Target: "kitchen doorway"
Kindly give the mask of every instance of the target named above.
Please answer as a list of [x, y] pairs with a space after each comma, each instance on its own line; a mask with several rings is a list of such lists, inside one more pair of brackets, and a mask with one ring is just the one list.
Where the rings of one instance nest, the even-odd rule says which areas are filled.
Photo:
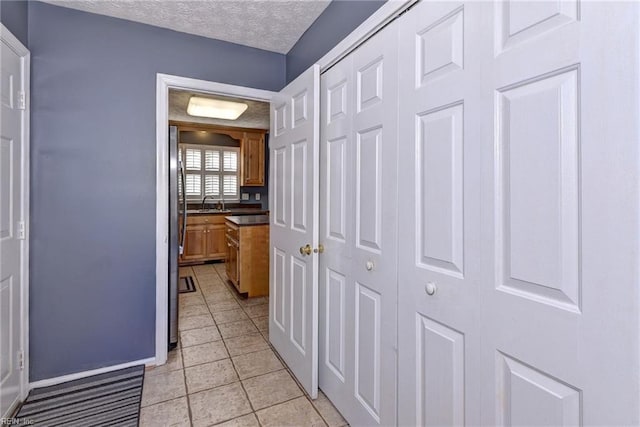
[[162, 365], [167, 361], [168, 344], [169, 310], [169, 179], [170, 172], [169, 161], [169, 102], [171, 90], [182, 91], [190, 91], [217, 96], [237, 98], [265, 102], [269, 103], [275, 94], [273, 92], [188, 78], [163, 74], [157, 74], [156, 108], [156, 134], [157, 138], [156, 175], [156, 343], [155, 366]]

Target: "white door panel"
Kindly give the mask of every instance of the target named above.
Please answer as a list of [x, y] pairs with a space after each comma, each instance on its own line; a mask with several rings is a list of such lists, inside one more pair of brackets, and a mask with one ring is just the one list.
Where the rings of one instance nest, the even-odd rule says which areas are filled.
[[347, 56], [321, 77], [321, 110], [320, 119], [321, 127], [320, 168], [320, 240], [326, 249], [319, 259], [319, 302], [320, 306], [319, 323], [319, 387], [336, 403], [347, 395], [346, 390], [354, 389], [353, 364], [354, 345], [352, 332], [354, 328], [353, 311], [350, 304], [353, 300], [350, 270], [353, 253], [354, 193], [353, 184], [354, 171], [351, 163], [353, 148], [351, 130], [354, 85], [351, 76], [352, 56]]
[[[639, 85], [637, 77], [640, 7], [637, 3], [565, 2], [421, 2], [322, 75], [320, 238], [327, 250], [320, 258], [320, 386], [352, 425], [494, 425], [639, 425], [637, 380], [640, 374], [638, 262], [639, 231]], [[389, 28], [399, 30], [399, 41], [394, 45]], [[397, 111], [391, 99], [397, 82]], [[395, 323], [395, 292], [397, 288], [397, 329]], [[394, 337], [399, 336], [397, 365]], [[397, 54], [396, 69], [389, 61]], [[386, 81], [392, 72], [396, 83]]]
[[23, 147], [22, 122], [24, 113], [19, 106], [20, 92], [24, 90], [22, 59], [3, 40], [1, 44], [0, 75], [0, 105], [1, 110], [0, 145], [0, 416], [4, 416], [15, 407], [21, 397], [21, 386], [20, 355], [22, 348], [23, 324], [22, 320], [21, 303], [23, 280], [21, 272], [22, 264], [22, 247], [19, 232], [19, 224], [23, 219], [22, 205], [23, 189], [22, 151]]
[[[638, 424], [638, 293], [637, 289], [638, 201], [638, 82], [616, 73], [637, 69], [629, 63], [637, 60], [637, 3], [507, 2], [421, 3], [402, 17], [400, 55], [400, 158], [408, 162], [400, 170], [400, 199], [406, 201], [400, 211], [399, 288], [399, 422], [408, 425], [601, 425]], [[632, 55], [616, 47], [633, 38]]]
[[306, 246], [317, 248], [318, 236], [318, 183], [319, 129], [318, 120], [319, 86], [319, 66], [313, 66], [285, 88], [272, 100], [271, 119], [273, 134], [269, 142], [272, 161], [270, 172], [271, 191], [270, 206], [271, 211], [270, 248], [271, 271], [270, 280], [270, 341], [312, 398], [317, 396], [318, 298], [317, 254], [303, 254], [300, 249]]
[[397, 239], [397, 79], [397, 24], [392, 24], [323, 74], [321, 105], [321, 239], [326, 249], [320, 258], [320, 308], [321, 318], [320, 387], [335, 404], [351, 425], [391, 425], [396, 421], [396, 384], [395, 359], [397, 271], [396, 251]]
[[483, 144], [483, 265], [487, 268], [481, 288], [483, 341], [482, 368], [486, 380], [482, 391], [484, 424], [539, 425], [638, 425], [638, 397], [638, 235], [638, 96], [637, 73], [638, 45], [638, 3], [568, 1], [555, 3], [495, 3], [493, 17], [494, 48], [492, 58], [487, 63], [483, 91], [489, 113]]
[[480, 247], [480, 153], [478, 140], [483, 124], [479, 100], [480, 64], [476, 59], [482, 45], [490, 40], [482, 31], [481, 10], [487, 3], [422, 2], [401, 18], [400, 73], [400, 171], [399, 258], [399, 424], [404, 425], [448, 425], [477, 424], [480, 419], [480, 370], [479, 285], [481, 280]]

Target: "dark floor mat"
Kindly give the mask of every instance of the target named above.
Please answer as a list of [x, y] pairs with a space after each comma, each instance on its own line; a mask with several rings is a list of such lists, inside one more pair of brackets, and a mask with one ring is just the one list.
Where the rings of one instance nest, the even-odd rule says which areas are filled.
[[52, 386], [32, 390], [17, 414], [17, 418], [33, 421], [34, 425], [41, 427], [50, 426], [105, 426], [112, 425], [136, 427], [138, 423], [145, 366], [141, 365], [116, 371], [89, 377]]
[[184, 277], [180, 277], [179, 280], [179, 293], [183, 293], [194, 292], [196, 291], [195, 284], [193, 278], [190, 276], [186, 276]]

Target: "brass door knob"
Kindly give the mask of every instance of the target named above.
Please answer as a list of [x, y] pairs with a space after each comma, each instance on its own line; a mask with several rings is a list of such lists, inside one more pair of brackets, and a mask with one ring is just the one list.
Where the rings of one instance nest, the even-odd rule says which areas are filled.
[[312, 251], [315, 253], [323, 253], [324, 251], [324, 246], [322, 244], [318, 244], [318, 247]]
[[300, 252], [303, 256], [306, 255], [311, 255], [312, 251], [312, 247], [308, 244], [306, 246], [300, 247]]

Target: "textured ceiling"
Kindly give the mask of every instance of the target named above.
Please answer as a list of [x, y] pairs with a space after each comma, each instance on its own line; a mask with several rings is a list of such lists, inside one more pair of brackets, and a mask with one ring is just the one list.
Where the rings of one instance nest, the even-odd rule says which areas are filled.
[[44, 0], [46, 3], [143, 23], [178, 31], [253, 47], [279, 53], [286, 54], [308, 28], [329, 4], [331, 0], [197, 0], [185, 1], [163, 0]]
[[[175, 90], [169, 90], [169, 120], [201, 123], [228, 126], [261, 129], [269, 129], [269, 103], [219, 96]], [[236, 120], [213, 119], [200, 117], [191, 116], [187, 114], [187, 106], [191, 96], [196, 96], [214, 99], [245, 102], [248, 106], [247, 110]]]

